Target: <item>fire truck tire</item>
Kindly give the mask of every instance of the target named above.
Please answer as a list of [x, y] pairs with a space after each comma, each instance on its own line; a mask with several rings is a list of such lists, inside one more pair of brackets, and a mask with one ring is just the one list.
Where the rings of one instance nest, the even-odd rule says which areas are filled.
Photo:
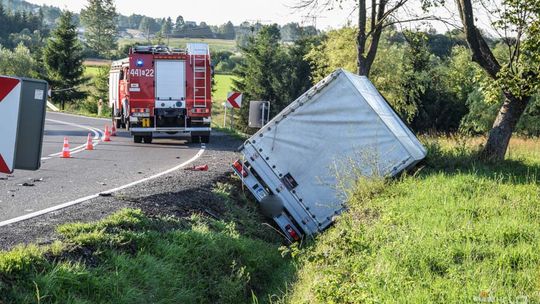
[[120, 119], [115, 119], [113, 123], [117, 124], [116, 125], [117, 130], [118, 129], [122, 128], [122, 123]]
[[143, 137], [141, 136], [134, 136], [133, 139], [134, 143], [142, 143]]
[[145, 136], [143, 137], [144, 143], [149, 144], [151, 144], [153, 139], [152, 136]]

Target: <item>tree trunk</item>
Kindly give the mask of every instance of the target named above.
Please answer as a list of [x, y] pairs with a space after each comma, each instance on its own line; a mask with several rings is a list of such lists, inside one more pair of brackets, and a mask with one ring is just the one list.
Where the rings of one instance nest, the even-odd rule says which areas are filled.
[[520, 118], [524, 112], [530, 100], [530, 97], [516, 98], [506, 94], [505, 100], [496, 118], [492, 128], [489, 132], [487, 142], [481, 154], [482, 158], [493, 161], [504, 160], [507, 149], [513, 132]]
[[362, 76], [367, 76], [369, 73], [369, 68], [368, 70], [366, 59], [364, 54], [367, 40], [366, 31], [367, 16], [366, 13], [366, 0], [358, 0], [359, 10], [359, 16], [358, 22], [359, 28], [357, 36], [357, 62], [358, 74]]
[[366, 59], [362, 56], [358, 56], [358, 75], [363, 76], [369, 77], [369, 70], [370, 70], [368, 66], [369, 66]]

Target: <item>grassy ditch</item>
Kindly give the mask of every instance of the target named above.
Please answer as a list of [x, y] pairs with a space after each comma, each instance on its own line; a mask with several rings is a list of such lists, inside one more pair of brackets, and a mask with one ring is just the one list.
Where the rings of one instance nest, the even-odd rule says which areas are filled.
[[233, 187], [228, 184], [218, 184], [213, 192], [222, 197], [227, 213], [220, 215], [195, 214], [184, 218], [165, 216], [146, 216], [141, 210], [125, 209], [96, 223], [76, 223], [60, 226], [57, 230], [62, 239], [51, 245], [42, 247], [34, 246], [19, 247], [9, 252], [0, 253], [0, 303], [248, 303], [256, 299], [269, 299], [273, 293], [277, 293], [294, 271], [289, 259], [283, 258], [279, 250], [280, 240], [269, 227], [262, 226], [255, 210], [243, 201], [242, 195], [233, 194]]
[[430, 155], [423, 168], [413, 175], [404, 176], [392, 181], [360, 181], [350, 195], [350, 211], [339, 219], [334, 227], [317, 238], [315, 242], [298, 251], [299, 278], [283, 301], [290, 303], [477, 303], [481, 302], [504, 303], [539, 303], [540, 297], [540, 142], [536, 140], [514, 140], [511, 149], [513, 153], [509, 160], [494, 164], [483, 163], [477, 160], [475, 151], [470, 143], [458, 143], [454, 140], [428, 141]]
[[27, 246], [0, 254], [0, 303], [353, 303], [540, 303], [540, 140], [512, 140], [508, 161], [486, 164], [476, 158], [477, 139], [426, 139], [430, 157], [415, 171], [390, 181], [361, 179], [349, 192], [349, 209], [329, 230], [312, 240], [281, 250], [281, 240], [270, 226], [261, 224], [264, 220], [242, 192], [237, 179], [229, 179], [215, 185], [214, 192], [223, 203], [223, 209], [217, 213], [196, 213], [182, 218], [155, 215], [149, 216], [138, 210], [124, 210], [99, 222], [86, 224], [76, 223], [58, 227], [62, 240], [45, 247]]

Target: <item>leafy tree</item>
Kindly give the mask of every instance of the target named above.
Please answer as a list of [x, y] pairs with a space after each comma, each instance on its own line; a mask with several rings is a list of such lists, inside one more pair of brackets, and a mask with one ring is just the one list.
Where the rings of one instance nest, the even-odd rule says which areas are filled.
[[[272, 115], [278, 113], [279, 106], [275, 106], [282, 102], [278, 86], [280, 75], [285, 67], [283, 58], [285, 55], [283, 49], [279, 46], [280, 35], [278, 25], [264, 26], [256, 36], [250, 37], [246, 47], [241, 49], [245, 58], [244, 62], [240, 65], [234, 73], [237, 80], [232, 81], [236, 90], [245, 93], [244, 98], [246, 101], [253, 100], [264, 100], [272, 102]], [[242, 105], [240, 112], [240, 118], [243, 126], [247, 126], [249, 114], [249, 106], [247, 102]]]
[[540, 89], [540, 54], [539, 50], [540, 40], [540, 0], [523, 1], [517, 0], [488, 1], [482, 3], [483, 13], [491, 16], [495, 29], [507, 34], [502, 38], [507, 48], [506, 56], [503, 60], [497, 59], [492, 48], [476, 25], [475, 9], [471, 0], [456, 0], [467, 41], [472, 53], [472, 58], [485, 72], [490, 79], [491, 96], [492, 100], [498, 100], [502, 94], [503, 101], [489, 134], [482, 153], [484, 158], [492, 160], [501, 160], [505, 157], [510, 139], [533, 96]]
[[31, 54], [29, 49], [21, 43], [12, 51], [8, 49], [4, 48], [0, 45], [0, 74], [4, 75], [22, 77], [37, 77], [36, 72], [36, 62]]
[[281, 27], [281, 32], [282, 40], [285, 41], [295, 41], [299, 39], [301, 35], [301, 29], [299, 24], [297, 23], [287, 23]]
[[345, 27], [343, 28], [329, 31], [323, 38], [323, 42], [312, 49], [306, 54], [306, 59], [312, 64], [313, 82], [317, 82], [338, 68], [343, 68], [351, 72], [356, 71], [356, 49], [354, 43], [357, 33], [356, 29], [349, 27]]
[[113, 0], [88, 0], [88, 4], [81, 12], [81, 21], [85, 28], [85, 34], [86, 42], [89, 48], [99, 55], [107, 58], [111, 56], [113, 50], [117, 49], [117, 25], [116, 21], [117, 15], [115, 6]]
[[19, 38], [17, 36], [37, 31], [41, 32], [43, 30], [42, 23], [42, 16], [38, 14], [27, 13], [26, 11], [20, 12], [11, 12], [5, 9], [0, 1], [0, 44], [8, 48], [13, 48], [17, 46], [20, 41], [15, 41]]
[[[97, 70], [96, 76], [92, 80], [90, 84], [90, 95], [96, 105], [100, 99], [104, 101], [108, 99], [109, 87], [109, 76], [110, 66], [100, 66]], [[97, 106], [95, 112], [97, 113]]]
[[219, 32], [222, 36], [222, 38], [231, 40], [235, 39], [236, 35], [236, 32], [234, 26], [231, 21], [230, 21], [225, 24], [221, 26], [220, 25]]
[[174, 32], [175, 34], [180, 33], [184, 30], [185, 22], [183, 16], [180, 15], [176, 18], [174, 26]]
[[140, 25], [141, 22], [144, 16], [142, 15], [137, 14], [133, 14], [128, 17], [128, 27], [132, 29], [139, 29]]
[[164, 35], [169, 35], [172, 33], [173, 27], [173, 23], [171, 18], [169, 17], [162, 23], [161, 32]]
[[[280, 44], [280, 33], [279, 28], [276, 24], [262, 27], [256, 35], [249, 38], [247, 45], [242, 51], [244, 59], [235, 70], [236, 79], [234, 83], [235, 89], [245, 94], [244, 100], [264, 100], [272, 102], [271, 113], [272, 117], [279, 112], [311, 86], [310, 80], [311, 76], [309, 63], [303, 59], [308, 51], [312, 46], [313, 42], [305, 41], [289, 49]], [[247, 128], [249, 112], [249, 102], [244, 102], [240, 111], [241, 124]]]
[[88, 80], [84, 77], [83, 58], [82, 47], [78, 39], [77, 29], [72, 21], [73, 14], [66, 10], [62, 15], [58, 27], [52, 32], [52, 36], [48, 40], [45, 48], [43, 52], [43, 57], [47, 79], [52, 88], [53, 93], [52, 100], [60, 101], [62, 110], [65, 104], [82, 99], [86, 96], [85, 92], [81, 90], [81, 86]]
[[[379, 47], [380, 40], [385, 29], [399, 23], [431, 19], [440, 19], [434, 16], [428, 16], [412, 15], [408, 12], [417, 11], [421, 7], [424, 14], [430, 7], [437, 6], [445, 2], [442, 0], [373, 0], [368, 2], [367, 0], [354, 0], [358, 11], [358, 24], [356, 40], [357, 62], [357, 71], [359, 75], [369, 76], [373, 64], [376, 58]], [[352, 0], [299, 0], [297, 7], [302, 8], [321, 9], [332, 9], [335, 5], [340, 6], [344, 3]]]

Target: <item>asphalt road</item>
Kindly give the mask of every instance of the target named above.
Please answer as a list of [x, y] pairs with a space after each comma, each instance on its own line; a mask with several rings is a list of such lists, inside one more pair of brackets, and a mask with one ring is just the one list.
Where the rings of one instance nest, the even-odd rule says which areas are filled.
[[[43, 143], [41, 169], [35, 172], [17, 170], [11, 175], [0, 174], [0, 222], [29, 214], [134, 182], [168, 170], [194, 157], [200, 150], [200, 144], [189, 144], [183, 141], [164, 139], [154, 140], [154, 144], [134, 144], [127, 131], [119, 130], [118, 136], [112, 138], [112, 142], [98, 142], [97, 138], [102, 135], [105, 124], [111, 124], [108, 120], [89, 118], [49, 112], [46, 118], [45, 135]], [[68, 136], [73, 158], [64, 160], [60, 157], [64, 136]], [[89, 132], [98, 144], [93, 152], [83, 150]]]

